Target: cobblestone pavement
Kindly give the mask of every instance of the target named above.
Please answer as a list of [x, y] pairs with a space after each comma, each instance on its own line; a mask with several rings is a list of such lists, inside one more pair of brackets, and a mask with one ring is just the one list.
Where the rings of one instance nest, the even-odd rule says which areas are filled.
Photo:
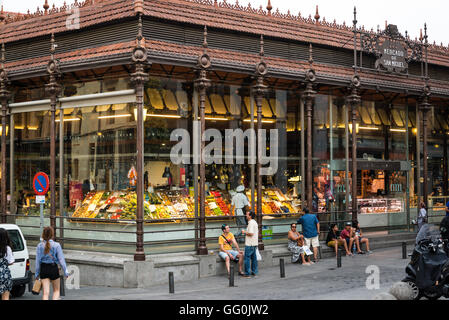
[[[131, 289], [100, 287], [82, 287], [78, 290], [66, 290], [65, 300], [235, 300], [248, 299], [267, 300], [370, 300], [378, 293], [387, 292], [392, 285], [403, 278], [405, 267], [408, 261], [402, 259], [401, 247], [378, 250], [370, 255], [358, 255], [354, 257], [342, 257], [342, 268], [337, 268], [336, 259], [324, 259], [311, 266], [285, 264], [286, 278], [280, 279], [280, 267], [261, 269], [258, 278], [245, 279], [236, 275], [235, 282], [235, 287], [229, 287], [229, 280], [224, 276], [217, 276], [189, 282], [177, 283], [175, 278], [175, 294], [169, 294], [168, 285], [155, 286], [149, 289]], [[379, 271], [379, 289], [367, 289], [366, 283], [370, 273], [366, 271], [368, 266], [377, 266]], [[42, 298], [27, 292], [19, 300], [34, 300]]]

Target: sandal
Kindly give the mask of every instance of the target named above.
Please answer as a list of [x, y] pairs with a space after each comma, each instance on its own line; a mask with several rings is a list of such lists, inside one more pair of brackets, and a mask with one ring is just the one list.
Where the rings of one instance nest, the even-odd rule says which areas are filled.
[[245, 276], [245, 273], [241, 272], [237, 273], [240, 275], [238, 276]]

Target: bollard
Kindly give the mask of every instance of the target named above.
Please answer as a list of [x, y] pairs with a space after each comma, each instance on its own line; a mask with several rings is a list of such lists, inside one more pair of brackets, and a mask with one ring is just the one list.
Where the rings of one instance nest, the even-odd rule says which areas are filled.
[[407, 244], [406, 242], [402, 242], [402, 259], [407, 259]]
[[174, 294], [174, 277], [173, 272], [169, 272], [169, 292], [170, 294]]
[[285, 268], [284, 259], [280, 259], [280, 276], [281, 278], [285, 278]]
[[60, 277], [60, 296], [65, 296], [65, 280], [63, 275], [61, 276]]
[[341, 260], [341, 251], [338, 247], [337, 254], [337, 268], [341, 268], [342, 265]]
[[229, 284], [229, 287], [234, 287], [234, 266], [232, 263], [230, 266]]

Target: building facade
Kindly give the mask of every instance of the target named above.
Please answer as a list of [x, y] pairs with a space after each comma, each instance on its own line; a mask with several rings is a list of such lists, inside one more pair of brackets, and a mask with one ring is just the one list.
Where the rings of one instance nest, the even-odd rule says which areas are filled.
[[[420, 202], [425, 202], [433, 219], [440, 220], [449, 197], [447, 143], [449, 132], [449, 47], [429, 44], [426, 27], [421, 38], [413, 40], [399, 33], [395, 25], [386, 25], [384, 30], [370, 31], [359, 27], [355, 10], [354, 21], [349, 25], [326, 22], [318, 13], [307, 18], [272, 11], [270, 2], [266, 9], [210, 0], [86, 1], [51, 9], [45, 0], [43, 11], [25, 14], [0, 13], [0, 40], [3, 44], [0, 77], [0, 100], [2, 107], [1, 179], [2, 221], [16, 221], [31, 241], [39, 240], [39, 207], [35, 202], [32, 184], [35, 173], [46, 172], [50, 177], [50, 189], [44, 209], [44, 222], [56, 228], [56, 235], [66, 248], [133, 253], [137, 261], [152, 253], [194, 250], [203, 255], [215, 247], [222, 223], [235, 223], [230, 202], [237, 186], [244, 185], [260, 226], [260, 245], [283, 242], [290, 224], [306, 206], [318, 214], [322, 222], [358, 220], [363, 227], [381, 230], [409, 230]], [[204, 161], [202, 152], [212, 155], [213, 161]]]

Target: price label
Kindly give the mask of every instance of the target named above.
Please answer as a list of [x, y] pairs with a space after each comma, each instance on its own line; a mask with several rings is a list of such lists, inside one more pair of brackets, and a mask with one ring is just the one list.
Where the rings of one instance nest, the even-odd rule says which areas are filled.
[[156, 206], [154, 205], [149, 205], [149, 208], [150, 212], [155, 212], [156, 210]]
[[218, 207], [216, 203], [215, 202], [211, 202], [210, 204], [209, 202], [209, 208], [212, 210]]

